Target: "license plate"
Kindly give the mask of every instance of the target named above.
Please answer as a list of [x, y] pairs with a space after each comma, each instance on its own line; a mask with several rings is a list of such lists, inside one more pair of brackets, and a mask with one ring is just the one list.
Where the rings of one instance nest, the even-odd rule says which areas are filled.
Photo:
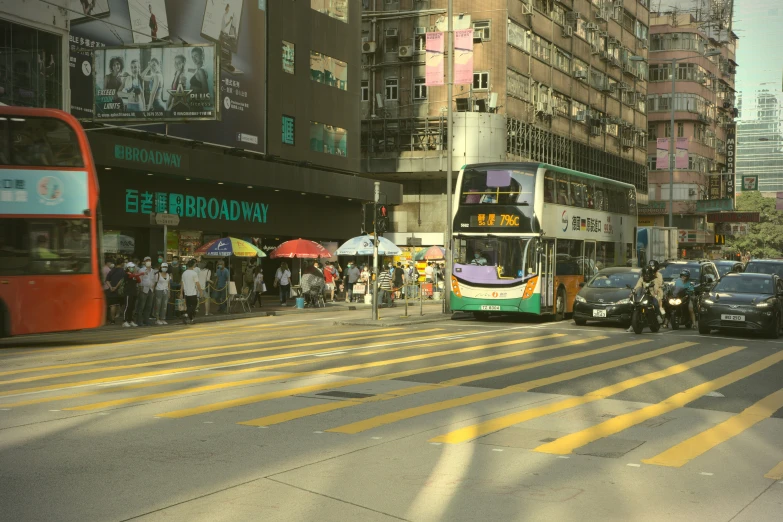
[[500, 311], [501, 307], [498, 305], [481, 305], [480, 309], [483, 311]]
[[745, 321], [745, 317], [746, 316], [742, 315], [721, 314], [721, 320], [726, 321], [730, 321], [743, 322]]
[[605, 318], [607, 315], [606, 310], [593, 309], [593, 317], [601, 317]]

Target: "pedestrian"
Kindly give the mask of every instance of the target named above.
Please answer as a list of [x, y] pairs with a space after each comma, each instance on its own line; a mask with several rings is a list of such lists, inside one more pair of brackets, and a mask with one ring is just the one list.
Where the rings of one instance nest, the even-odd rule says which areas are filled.
[[[169, 273], [171, 280], [171, 291], [174, 296], [181, 294], [181, 279], [180, 260], [178, 256], [173, 256], [169, 268]], [[172, 305], [171, 312], [179, 317], [180, 312], [176, 310], [175, 311]], [[174, 303], [168, 303], [171, 305]]]
[[226, 312], [227, 308], [227, 303], [228, 289], [230, 278], [230, 271], [225, 267], [225, 263], [222, 259], [217, 262], [216, 276], [217, 278], [216, 285], [217, 287], [216, 292], [216, 296], [218, 307], [218, 312]]
[[280, 302], [282, 306], [287, 306], [287, 300], [289, 295], [291, 274], [286, 262], [282, 262], [280, 267], [276, 270], [274, 286], [279, 288]]
[[109, 324], [111, 321], [111, 317], [110, 313], [111, 309], [109, 296], [110, 292], [110, 286], [107, 280], [107, 277], [114, 265], [113, 259], [107, 259], [103, 268], [102, 269], [102, 277], [103, 285], [106, 307], [106, 324]]
[[427, 265], [424, 272], [425, 272], [425, 282], [429, 283], [433, 283], [434, 273], [433, 263], [431, 262], [427, 262]]
[[249, 292], [253, 292], [254, 285], [255, 271], [256, 265], [249, 262], [245, 271], [243, 275], [243, 282], [242, 289], [247, 288]]
[[357, 266], [353, 262], [349, 262], [345, 278], [346, 290], [346, 302], [350, 302], [354, 300], [353, 291], [353, 287], [359, 279], [361, 274]]
[[149, 318], [154, 299], [153, 278], [156, 272], [152, 267], [151, 257], [148, 256], [144, 258], [144, 262], [137, 272], [141, 279], [136, 302], [136, 322], [142, 326], [149, 326]]
[[201, 289], [197, 273], [194, 269], [196, 265], [195, 259], [190, 259], [187, 264], [186, 270], [182, 274], [182, 288], [181, 295], [185, 298], [187, 311], [183, 318], [183, 323], [188, 324], [193, 324], [194, 322], [198, 300]]
[[133, 320], [137, 295], [137, 288], [141, 281], [141, 276], [137, 272], [137, 268], [134, 262], [128, 262], [125, 267], [126, 277], [121, 293], [124, 300], [124, 320], [123, 327], [137, 327], [138, 325]]
[[260, 308], [262, 305], [261, 295], [266, 291], [266, 289], [263, 278], [263, 270], [259, 263], [254, 270], [253, 288], [252, 295], [252, 300], [250, 303], [251, 308], [257, 303]]
[[124, 286], [125, 272], [123, 268], [124, 262], [122, 258], [117, 258], [110, 271], [107, 275], [106, 280], [108, 287], [108, 296], [107, 296], [109, 307], [109, 320], [111, 324], [116, 324], [116, 320], [118, 315], [121, 299], [119, 294], [120, 292], [120, 286]]
[[381, 270], [381, 271], [378, 277], [379, 296], [379, 306], [394, 306], [391, 297], [393, 286], [392, 278], [390, 274], [389, 270]]
[[327, 263], [324, 269], [324, 277], [326, 288], [331, 294], [330, 298], [333, 303], [335, 302], [334, 296], [335, 292], [335, 286], [339, 276], [338, 271], [336, 270], [331, 262], [327, 262]]
[[199, 282], [201, 290], [200, 295], [200, 299], [203, 300], [205, 308], [205, 315], [209, 316], [211, 298], [209, 288], [211, 284], [212, 272], [204, 259], [200, 261], [198, 274]]
[[169, 299], [171, 278], [167, 271], [169, 267], [168, 263], [163, 262], [155, 277], [154, 284], [154, 297], [153, 316], [156, 318], [155, 325], [166, 325], [166, 312]]
[[418, 298], [418, 291], [419, 289], [418, 284], [419, 274], [415, 264], [411, 262], [408, 267], [406, 272], [406, 276], [407, 288], [410, 289], [410, 297], [414, 299]]
[[393, 270], [392, 281], [398, 298], [400, 297], [400, 293], [404, 286], [404, 273], [401, 262], [397, 262], [397, 263]]

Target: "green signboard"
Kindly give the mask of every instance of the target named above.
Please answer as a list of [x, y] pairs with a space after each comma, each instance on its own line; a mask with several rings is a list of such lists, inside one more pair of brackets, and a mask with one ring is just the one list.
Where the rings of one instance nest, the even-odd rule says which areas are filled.
[[743, 175], [742, 180], [741, 191], [758, 191], [758, 176], [752, 175]]
[[295, 145], [295, 118], [290, 116], [282, 115], [282, 143], [290, 145]]
[[726, 199], [712, 200], [702, 200], [696, 201], [696, 212], [711, 212], [730, 211], [734, 210], [734, 200], [730, 198]]

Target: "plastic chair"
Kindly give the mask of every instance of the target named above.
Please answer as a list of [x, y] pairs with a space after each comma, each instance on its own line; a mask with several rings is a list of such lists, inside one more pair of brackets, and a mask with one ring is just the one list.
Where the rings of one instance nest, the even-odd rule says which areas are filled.
[[231, 303], [230, 309], [233, 309], [234, 305], [238, 303], [240, 304], [242, 308], [246, 313], [250, 313], [251, 311], [248, 301], [249, 301], [250, 295], [249, 287], [244, 287], [241, 294], [233, 296]]

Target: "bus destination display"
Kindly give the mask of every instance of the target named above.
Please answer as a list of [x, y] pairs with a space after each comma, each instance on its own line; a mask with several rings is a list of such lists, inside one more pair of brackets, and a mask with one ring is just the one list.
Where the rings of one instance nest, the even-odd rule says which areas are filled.
[[499, 213], [501, 214], [489, 213], [483, 214], [471, 215], [470, 218], [470, 227], [520, 227], [520, 216], [518, 215]]

